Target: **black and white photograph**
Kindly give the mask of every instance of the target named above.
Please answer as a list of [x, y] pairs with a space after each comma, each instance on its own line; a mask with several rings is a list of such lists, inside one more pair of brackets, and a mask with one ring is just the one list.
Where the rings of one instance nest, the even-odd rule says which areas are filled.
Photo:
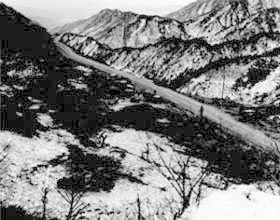
[[0, 0], [0, 211], [0, 220], [280, 220], [280, 0], [49, 0]]

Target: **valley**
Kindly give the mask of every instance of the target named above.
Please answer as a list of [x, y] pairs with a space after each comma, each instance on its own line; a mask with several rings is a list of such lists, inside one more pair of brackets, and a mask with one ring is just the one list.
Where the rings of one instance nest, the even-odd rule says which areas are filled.
[[1, 99], [0, 162], [0, 211], [7, 220], [76, 220], [80, 219], [121, 220], [203, 220], [207, 219], [274, 220], [279, 218], [278, 209], [280, 202], [280, 172], [279, 168], [280, 140], [279, 130], [280, 120], [280, 67], [279, 2], [271, 0], [198, 0], [177, 11], [164, 16], [139, 14], [115, 9], [105, 9], [90, 17], [55, 28], [49, 32], [38, 24], [3, 3], [0, 3], [0, 28], [7, 30], [0, 34], [1, 81], [0, 90]]

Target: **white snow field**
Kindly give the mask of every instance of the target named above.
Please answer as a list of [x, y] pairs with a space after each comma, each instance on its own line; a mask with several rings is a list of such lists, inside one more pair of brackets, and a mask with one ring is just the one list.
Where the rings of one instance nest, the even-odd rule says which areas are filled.
[[[137, 197], [140, 197], [143, 216], [152, 219], [172, 219], [172, 215], [177, 206], [178, 196], [167, 180], [158, 172], [158, 168], [154, 164], [143, 159], [148, 147], [150, 152], [148, 156], [150, 161], [156, 161], [161, 163], [158, 152], [154, 147], [154, 142], [161, 147], [160, 152], [165, 161], [170, 162], [170, 166], [176, 167], [177, 163], [176, 158], [183, 156], [178, 153], [180, 146], [173, 144], [167, 139], [153, 133], [119, 128], [119, 132], [115, 133], [110, 131], [102, 130], [107, 134], [106, 148], [90, 152], [89, 148], [87, 152], [99, 155], [110, 155], [117, 159], [125, 155], [122, 161], [123, 171], [131, 173], [145, 184], [131, 182], [125, 179], [118, 180], [113, 189], [109, 192], [102, 191], [97, 193], [91, 192], [86, 193], [82, 201], [90, 204], [90, 208], [86, 210], [85, 217], [91, 219], [97, 216], [101, 219], [136, 219], [137, 213]], [[51, 166], [47, 162], [60, 156], [66, 159], [69, 153], [66, 147], [67, 144], [79, 144], [75, 137], [66, 131], [60, 130], [55, 130], [51, 132], [41, 133], [40, 138], [25, 138], [10, 132], [0, 132], [1, 155], [8, 153], [5, 164], [9, 172], [0, 180], [7, 187], [1, 188], [0, 193], [5, 205], [17, 205], [22, 207], [30, 213], [41, 215], [43, 189], [47, 188], [52, 189], [48, 195], [48, 216], [63, 219], [67, 212], [67, 205], [57, 191], [56, 181], [68, 175], [65, 165], [61, 164]], [[193, 201], [191, 207], [187, 209], [181, 220], [202, 220], [206, 219], [213, 220], [233, 219], [244, 220], [279, 220], [280, 188], [269, 183], [261, 182], [250, 185], [233, 185], [226, 191], [211, 188], [203, 187], [200, 203]], [[193, 165], [188, 172], [194, 178], [206, 162], [191, 157]], [[208, 179], [208, 183], [222, 187], [222, 176], [212, 174]], [[32, 172], [36, 166], [38, 172]]]
[[191, 220], [206, 220], [204, 219], [213, 220], [237, 220], [276, 220], [280, 218], [279, 213], [280, 196], [274, 194], [261, 191], [255, 186], [241, 185], [243, 186], [233, 186], [227, 191], [216, 192], [211, 195], [202, 201], [201, 205], [197, 210], [193, 212]]

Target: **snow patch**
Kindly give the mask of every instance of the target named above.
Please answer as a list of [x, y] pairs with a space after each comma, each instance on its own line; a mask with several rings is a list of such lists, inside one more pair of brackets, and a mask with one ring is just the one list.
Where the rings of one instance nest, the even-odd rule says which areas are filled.
[[229, 190], [225, 191], [215, 192], [211, 195], [203, 200], [197, 211], [195, 211], [193, 215], [192, 220], [206, 220], [204, 219], [213, 220], [237, 220], [274, 220], [279, 219], [279, 214], [280, 196], [273, 195], [259, 190], [254, 186], [242, 185], [244, 186], [232, 186]]

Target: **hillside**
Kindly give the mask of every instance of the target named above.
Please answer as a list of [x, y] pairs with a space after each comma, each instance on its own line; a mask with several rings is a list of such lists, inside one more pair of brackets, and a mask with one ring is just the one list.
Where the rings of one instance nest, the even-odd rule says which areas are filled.
[[[162, 40], [173, 38], [184, 40], [198, 38], [202, 38], [211, 44], [218, 44], [230, 40], [236, 40], [247, 39], [259, 33], [271, 31], [279, 31], [279, 11], [280, 3], [272, 0], [268, 1], [242, 0], [226, 0], [222, 1], [212, 0], [206, 1], [200, 0], [193, 3], [179, 11], [173, 13], [165, 18], [154, 16], [139, 15], [131, 12], [122, 12], [119, 10], [114, 10], [106, 9], [95, 15], [89, 18], [65, 25], [51, 31], [56, 34], [71, 33], [91, 37], [103, 44], [107, 44], [113, 49], [125, 47], [142, 47], [159, 42]], [[184, 20], [179, 18], [181, 14], [185, 16], [190, 16]]]
[[202, 38], [211, 44], [217, 44], [231, 40], [235, 39], [238, 40], [243, 39], [247, 39], [257, 34], [267, 32], [279, 32], [279, 16], [280, 18], [279, 8], [269, 8], [261, 7], [257, 10], [252, 10], [252, 6], [242, 3], [238, 2], [235, 4], [230, 4], [223, 7], [218, 10], [215, 10], [211, 12], [188, 21], [185, 24], [186, 32], [190, 34], [194, 38]]
[[122, 12], [119, 10], [115, 10], [105, 9], [96, 15], [84, 20], [77, 21], [55, 29], [50, 32], [58, 34], [65, 33], [73, 33], [85, 36], [91, 37], [103, 44], [106, 44], [112, 48], [131, 47], [140, 47], [159, 42], [160, 40], [173, 37], [183, 39], [188, 39], [188, 34], [185, 32], [184, 27], [181, 23], [167, 18], [163, 18], [156, 16], [139, 15], [131, 12]]
[[200, 16], [204, 15], [216, 9], [217, 10], [223, 7], [228, 4], [230, 0], [199, 0], [192, 3], [177, 11], [171, 13], [165, 16], [167, 17], [178, 20], [179, 21], [184, 22], [197, 17]]
[[0, 39], [4, 45], [3, 44], [4, 49], [5, 47], [11, 51], [16, 52], [22, 52], [26, 55], [35, 56], [43, 56], [47, 57], [49, 51], [48, 48], [51, 47], [51, 37], [47, 31], [36, 23], [27, 18], [19, 13], [15, 11], [11, 8], [0, 2], [0, 25], [5, 31], [1, 31]]
[[[208, 209], [209, 205], [216, 204], [215, 211], [220, 208], [235, 212], [240, 206], [223, 207], [215, 198], [223, 198], [229, 201], [235, 201], [236, 197], [241, 198], [244, 210], [254, 210], [257, 217], [277, 213], [279, 205], [279, 160], [273, 153], [260, 151], [255, 145], [248, 143], [204, 117], [202, 111], [198, 117], [187, 109], [183, 109], [165, 100], [157, 94], [142, 87], [125, 78], [99, 70], [78, 61], [69, 60], [56, 48], [52, 38], [46, 30], [4, 4], [0, 4], [0, 28], [5, 31], [0, 36], [2, 43], [2, 62], [0, 92], [1, 127], [0, 134], [0, 208], [8, 219], [25, 220], [73, 220], [77, 219], [124, 220], [144, 219], [149, 220], [191, 219], [197, 220], [206, 219], [201, 211]], [[142, 29], [145, 37], [150, 36], [148, 43], [140, 37], [130, 37], [131, 43], [142, 47], [130, 47], [114, 48], [90, 36], [72, 33], [64, 33], [56, 35], [56, 39], [69, 46], [82, 55], [138, 76], [148, 78], [177, 90], [182, 90], [189, 86], [198, 87], [192, 80], [198, 79], [206, 74], [221, 75], [226, 68], [231, 70], [240, 88], [249, 87], [263, 81], [266, 76], [273, 77], [278, 74], [280, 35], [276, 32], [266, 32], [256, 35], [249, 39], [235, 40], [212, 45], [204, 39], [186, 39], [166, 36], [162, 40], [160, 35], [148, 34], [150, 29]], [[165, 21], [181, 26], [172, 20], [155, 17], [141, 16], [137, 19]], [[268, 208], [264, 195], [270, 198], [269, 208], [259, 212], [258, 206]], [[124, 39], [111, 35], [112, 39], [119, 44]], [[226, 219], [227, 213], [223, 212], [219, 219]], [[260, 73], [260, 77], [255, 77], [254, 72]], [[217, 219], [218, 215], [214, 214], [211, 218]], [[246, 68], [250, 69], [246, 77]]]
[[[62, 42], [74, 49], [79, 53], [83, 55], [106, 63], [114, 67], [134, 74], [139, 76], [143, 76], [153, 80], [158, 83], [177, 89], [182, 87], [190, 81], [204, 74], [216, 75], [218, 79], [220, 74], [217, 70], [234, 66], [239, 66], [241, 71], [230, 76], [230, 82], [234, 84], [231, 87], [232, 93], [238, 94], [238, 90], [241, 90], [248, 85], [254, 85], [260, 81], [263, 81], [271, 72], [269, 71], [263, 76], [256, 77], [256, 82], [250, 82], [251, 78], [247, 83], [236, 83], [237, 88], [233, 86], [238, 79], [248, 74], [249, 69], [253, 66], [256, 61], [263, 58], [269, 63], [275, 61], [271, 71], [275, 70], [279, 65], [279, 34], [260, 34], [251, 39], [240, 41], [231, 41], [213, 46], [201, 39], [197, 39], [185, 41], [181, 41], [173, 39], [163, 41], [140, 49], [126, 48], [112, 50], [100, 46], [96, 47], [97, 42], [89, 38], [83, 37], [73, 34], [65, 34], [59, 37]], [[276, 101], [277, 97], [274, 100], [270, 102]], [[209, 91], [205, 91], [206, 95]], [[198, 85], [197, 89], [201, 88]], [[256, 73], [249, 73], [254, 75]]]
[[209, 15], [218, 11], [222, 8], [227, 7], [231, 5], [236, 5], [236, 3], [243, 3], [243, 5], [248, 5], [248, 8], [250, 13], [255, 12], [258, 10], [268, 9], [280, 7], [280, 2], [276, 0], [199, 0], [192, 3], [177, 11], [171, 13], [165, 16], [183, 22], [190, 20], [194, 20], [198, 17], [201, 16], [205, 16]]

